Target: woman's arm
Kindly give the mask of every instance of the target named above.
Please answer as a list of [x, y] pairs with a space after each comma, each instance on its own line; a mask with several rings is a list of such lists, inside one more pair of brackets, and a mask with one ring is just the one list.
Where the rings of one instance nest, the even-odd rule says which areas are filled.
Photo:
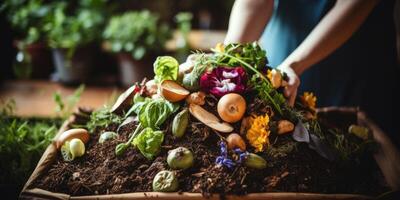
[[233, 6], [230, 17], [229, 24], [227, 35], [224, 42], [225, 44], [235, 42], [251, 42], [259, 40], [271, 16], [273, 11], [274, 1], [272, 0], [236, 0]]
[[314, 64], [322, 60], [347, 41], [360, 26], [378, 2], [378, 0], [370, 0], [366, 1], [362, 0], [338, 0], [333, 7], [323, 18], [307, 37], [281, 64], [278, 68], [288, 73], [289, 79], [289, 85], [285, 90], [285, 94], [289, 99], [289, 103], [293, 105], [297, 92], [297, 88], [300, 83], [298, 76], [302, 74], [307, 69]]

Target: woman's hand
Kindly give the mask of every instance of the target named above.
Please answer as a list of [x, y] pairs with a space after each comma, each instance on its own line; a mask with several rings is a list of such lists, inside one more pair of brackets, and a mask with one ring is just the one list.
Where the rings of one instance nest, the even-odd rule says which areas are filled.
[[286, 73], [289, 79], [288, 81], [288, 85], [284, 87], [284, 94], [288, 100], [288, 102], [290, 106], [294, 106], [295, 101], [297, 94], [297, 90], [300, 84], [300, 79], [298, 73], [296, 73], [294, 69], [288, 65], [287, 65], [283, 63], [277, 67], [282, 72]]

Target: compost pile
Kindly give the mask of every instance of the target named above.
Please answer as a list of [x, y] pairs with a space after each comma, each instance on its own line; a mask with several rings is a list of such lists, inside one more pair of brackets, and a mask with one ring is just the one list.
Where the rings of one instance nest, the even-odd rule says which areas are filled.
[[356, 115], [340, 115], [332, 120], [316, 112], [316, 98], [312, 93], [306, 92], [298, 97], [294, 106], [288, 106], [282, 90], [287, 84], [287, 77], [285, 73], [269, 67], [265, 52], [255, 43], [241, 44], [217, 45], [212, 54], [197, 53], [189, 56], [186, 62], [180, 65], [173, 57], [167, 56], [158, 57], [154, 64], [155, 77], [135, 84], [122, 94], [112, 107], [99, 109], [93, 112], [81, 109], [70, 129], [56, 138], [55, 143], [60, 151], [56, 160], [49, 168], [47, 173], [36, 180], [34, 186], [50, 191], [74, 195], [116, 194], [134, 192], [192, 192], [201, 193], [205, 196], [212, 194], [235, 194], [239, 195], [264, 192], [295, 192], [344, 193], [376, 195], [388, 190], [381, 174], [371, 155], [376, 145], [368, 128], [357, 125]]

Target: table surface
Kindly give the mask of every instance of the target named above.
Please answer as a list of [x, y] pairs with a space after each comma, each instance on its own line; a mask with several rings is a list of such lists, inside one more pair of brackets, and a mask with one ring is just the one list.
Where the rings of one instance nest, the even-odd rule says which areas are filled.
[[[55, 111], [56, 104], [52, 96], [58, 91], [64, 99], [73, 93], [77, 87], [67, 87], [57, 83], [46, 81], [37, 81], [19, 80], [17, 81], [7, 81], [0, 85], [0, 99], [2, 104], [12, 99], [16, 102], [16, 109], [13, 115], [24, 117], [53, 117], [58, 115]], [[82, 94], [77, 106], [96, 108], [102, 107], [102, 106], [111, 101], [121, 93], [122, 89], [115, 87], [107, 87], [87, 86]]]

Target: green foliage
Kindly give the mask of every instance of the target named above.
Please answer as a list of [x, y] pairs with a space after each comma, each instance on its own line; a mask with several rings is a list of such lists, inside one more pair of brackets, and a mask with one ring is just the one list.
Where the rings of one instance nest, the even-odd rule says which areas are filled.
[[78, 102], [79, 102], [81, 95], [83, 92], [85, 88], [85, 86], [84, 85], [80, 85], [74, 92], [73, 94], [67, 97], [66, 96], [65, 102], [63, 99], [60, 93], [58, 92], [54, 93], [53, 96], [53, 100], [55, 101], [56, 105], [56, 112], [60, 118], [61, 117], [63, 119], [67, 119], [73, 112], [73, 110]]
[[177, 23], [177, 27], [181, 37], [181, 40], [178, 40], [176, 54], [175, 52], [175, 56], [180, 62], [184, 62], [186, 58], [190, 53], [189, 37], [189, 34], [191, 30], [192, 26], [191, 21], [193, 17], [192, 13], [188, 12], [179, 12], [175, 17], [175, 22]]
[[86, 127], [90, 133], [93, 133], [94, 132], [96, 128], [105, 128], [113, 124], [118, 124], [122, 123], [123, 119], [123, 117], [117, 115], [111, 112], [110, 112], [108, 108], [102, 108], [92, 112], [92, 114], [90, 116], [90, 120], [86, 123]]
[[[238, 66], [242, 66], [243, 62], [247, 63], [253, 67], [258, 70], [264, 70], [268, 62], [267, 59], [265, 50], [264, 50], [255, 42], [251, 43], [246, 43], [242, 44], [232, 43], [227, 45], [224, 49], [224, 54], [218, 54], [217, 57], [218, 63], [222, 65], [235, 67]], [[238, 61], [239, 58], [242, 62]], [[229, 55], [231, 56], [226, 56]]]
[[131, 54], [134, 59], [139, 60], [141, 59], [150, 52], [159, 52], [164, 50], [165, 42], [170, 38], [171, 34], [169, 28], [166, 24], [160, 24], [159, 19], [157, 15], [146, 10], [142, 11], [136, 12], [128, 12], [121, 15], [113, 16], [108, 23], [103, 33], [103, 39], [111, 44], [111, 50], [114, 52], [126, 52]]
[[51, 6], [45, 4], [43, 0], [5, 0], [0, 7], [0, 12], [5, 12], [6, 17], [15, 31], [17, 32], [17, 37], [23, 41], [19, 44], [21, 49], [23, 46], [34, 43], [43, 38], [43, 31], [40, 29], [43, 25], [45, 16], [49, 14], [51, 10]]
[[64, 48], [70, 50], [69, 56], [72, 56], [73, 52], [78, 46], [87, 44], [101, 38], [100, 34], [103, 27], [106, 15], [105, 4], [106, 0], [85, 0], [83, 1], [78, 1], [74, 4], [67, 1], [58, 1], [51, 4], [52, 8], [50, 14], [46, 16], [44, 26], [43, 24], [43, 29], [46, 34], [50, 48]]
[[140, 124], [144, 127], [149, 127], [155, 129], [160, 129], [161, 126], [170, 115], [176, 112], [179, 108], [179, 104], [175, 104], [161, 98], [160, 99], [140, 98], [136, 97], [139, 95], [135, 95], [134, 104], [128, 113], [134, 112], [138, 115]]
[[2, 162], [0, 162], [0, 184], [6, 184], [15, 185], [20, 188], [21, 188], [34, 169], [43, 152], [51, 142], [62, 122], [60, 119], [26, 119], [11, 117], [15, 108], [15, 101], [10, 101], [5, 103], [1, 101], [0, 112], [0, 158]]
[[276, 111], [281, 115], [283, 115], [283, 107], [288, 107], [286, 101], [286, 100], [282, 93], [280, 93], [271, 85], [269, 81], [265, 80], [262, 80], [259, 75], [260, 74], [254, 74], [248, 81], [248, 85], [254, 89], [255, 90], [256, 90], [260, 98], [267, 103], [273, 105]]
[[161, 131], [155, 131], [151, 128], [147, 128], [143, 129], [133, 140], [132, 144], [136, 146], [144, 156], [148, 159], [152, 159], [159, 153], [160, 149], [160, 147], [164, 139], [164, 133]]
[[170, 56], [159, 56], [154, 63], [154, 69], [155, 77], [154, 77], [156, 81], [160, 83], [164, 80], [177, 80], [178, 76], [178, 69], [179, 65], [178, 61], [174, 58]]
[[348, 162], [357, 161], [358, 158], [360, 158], [367, 153], [373, 152], [376, 148], [377, 144], [372, 137], [365, 140], [362, 139], [353, 134], [349, 133], [338, 128], [332, 129], [328, 129], [324, 127], [321, 127], [320, 123], [316, 119], [309, 122], [310, 131], [313, 133], [323, 141], [331, 148], [333, 149], [336, 154], [336, 159], [341, 162]]

